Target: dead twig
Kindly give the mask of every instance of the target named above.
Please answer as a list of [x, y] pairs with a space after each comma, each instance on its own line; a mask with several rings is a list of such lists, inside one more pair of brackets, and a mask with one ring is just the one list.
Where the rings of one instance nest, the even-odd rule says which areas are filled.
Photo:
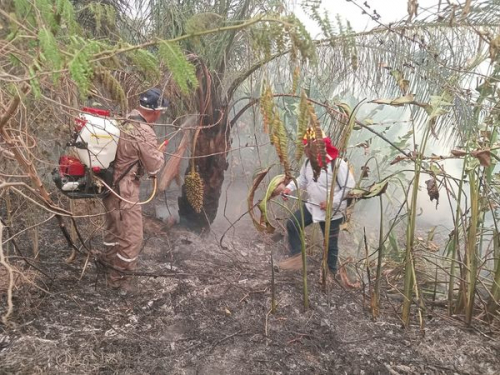
[[9, 283], [7, 287], [7, 309], [6, 313], [2, 317], [2, 323], [6, 326], [9, 317], [12, 313], [13, 309], [12, 294], [13, 284], [14, 286], [13, 270], [10, 265], [6, 262], [5, 257], [3, 252], [2, 239], [4, 225], [0, 220], [0, 264], [5, 267], [8, 274], [9, 279]]

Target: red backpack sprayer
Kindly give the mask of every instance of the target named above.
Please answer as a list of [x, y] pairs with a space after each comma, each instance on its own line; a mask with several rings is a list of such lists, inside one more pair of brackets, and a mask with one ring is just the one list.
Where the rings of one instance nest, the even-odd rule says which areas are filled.
[[[114, 180], [114, 172], [113, 163], [115, 159], [120, 135], [120, 131], [117, 121], [110, 117], [110, 111], [96, 108], [84, 107], [79, 116], [75, 119], [76, 125], [71, 141], [67, 143], [67, 153], [59, 158], [59, 167], [52, 171], [53, 180], [62, 193], [72, 199], [91, 198], [105, 198], [110, 192], [118, 196], [117, 192], [111, 190], [128, 172], [128, 171]], [[128, 202], [135, 204], [144, 204], [150, 201], [156, 192], [156, 177], [152, 196], [146, 202]], [[159, 147], [159, 149], [167, 146], [168, 142], [166, 139]]]
[[59, 161], [59, 167], [52, 172], [54, 182], [61, 191], [70, 198], [76, 199], [81, 198], [104, 198], [109, 192], [109, 186], [113, 186], [113, 162], [115, 158], [120, 132], [117, 121], [109, 117], [111, 112], [101, 109], [84, 107], [79, 117], [75, 119], [76, 124], [72, 139], [67, 145], [67, 154], [60, 156]]

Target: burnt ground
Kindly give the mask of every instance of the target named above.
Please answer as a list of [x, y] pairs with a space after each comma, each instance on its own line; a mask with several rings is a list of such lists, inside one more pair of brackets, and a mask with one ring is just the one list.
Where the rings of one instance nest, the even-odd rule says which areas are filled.
[[[102, 277], [92, 262], [81, 277], [85, 260], [83, 256], [66, 265], [67, 247], [55, 227], [44, 227], [41, 242], [42, 251], [38, 265], [48, 276], [25, 270], [26, 274], [39, 275], [33, 280], [46, 292], [25, 281], [15, 291], [15, 310], [8, 326], [0, 326], [0, 374], [12, 374], [313, 374], [500, 374], [500, 336], [489, 333], [488, 327], [476, 322], [473, 329], [466, 329], [460, 319], [448, 318], [444, 309], [428, 310], [425, 316], [425, 336], [421, 334], [416, 317], [408, 329], [402, 329], [397, 313], [401, 304], [384, 296], [382, 317], [374, 321], [364, 304], [362, 291], [343, 288], [335, 283], [326, 294], [318, 284], [318, 257], [313, 255], [309, 272], [310, 308], [305, 312], [302, 303], [302, 280], [300, 272], [282, 271], [275, 273], [277, 311], [270, 314], [271, 300], [270, 284], [271, 276], [270, 251], [278, 262], [286, 252], [282, 242], [268, 243], [247, 223], [228, 233], [222, 248], [214, 233], [201, 237], [180, 227], [174, 227], [167, 231], [155, 221], [148, 219], [145, 236], [146, 240], [140, 260], [140, 271], [164, 276], [137, 276], [137, 292], [124, 295], [106, 288]], [[0, 306], [5, 307], [5, 293]]]

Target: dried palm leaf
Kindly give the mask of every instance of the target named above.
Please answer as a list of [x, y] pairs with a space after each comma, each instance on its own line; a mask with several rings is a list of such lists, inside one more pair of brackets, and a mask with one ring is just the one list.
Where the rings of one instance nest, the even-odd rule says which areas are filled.
[[177, 149], [174, 153], [169, 159], [166, 164], [161, 175], [158, 180], [158, 191], [162, 191], [167, 190], [173, 180], [178, 180], [180, 175], [180, 164], [184, 155], [186, 151], [189, 146], [190, 135], [190, 131], [188, 129], [195, 126], [197, 121], [198, 116], [189, 116], [184, 122], [181, 126], [181, 129], [185, 129], [183, 136], [179, 145]]

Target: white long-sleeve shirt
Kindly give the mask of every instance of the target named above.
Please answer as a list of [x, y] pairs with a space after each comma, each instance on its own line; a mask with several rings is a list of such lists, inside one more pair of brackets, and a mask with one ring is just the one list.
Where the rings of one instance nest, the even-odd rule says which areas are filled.
[[[332, 168], [334, 163], [329, 163], [327, 169], [321, 169], [321, 173], [316, 182], [313, 179], [313, 170], [310, 162], [306, 159], [300, 170], [299, 175], [297, 179], [297, 183], [300, 190], [305, 190], [308, 195], [308, 201], [318, 204], [316, 205], [306, 203], [306, 207], [313, 217], [313, 222], [325, 221], [325, 217], [326, 211], [321, 209], [319, 205], [322, 202], [328, 201], [329, 198], [328, 193], [331, 185], [333, 174]], [[338, 167], [336, 181], [334, 184], [334, 191], [332, 211], [332, 221], [341, 218], [347, 206], [346, 197], [349, 192], [355, 185], [355, 180], [349, 170], [348, 164], [343, 159], [337, 158]], [[292, 192], [296, 190], [296, 186], [293, 180], [287, 186]]]

